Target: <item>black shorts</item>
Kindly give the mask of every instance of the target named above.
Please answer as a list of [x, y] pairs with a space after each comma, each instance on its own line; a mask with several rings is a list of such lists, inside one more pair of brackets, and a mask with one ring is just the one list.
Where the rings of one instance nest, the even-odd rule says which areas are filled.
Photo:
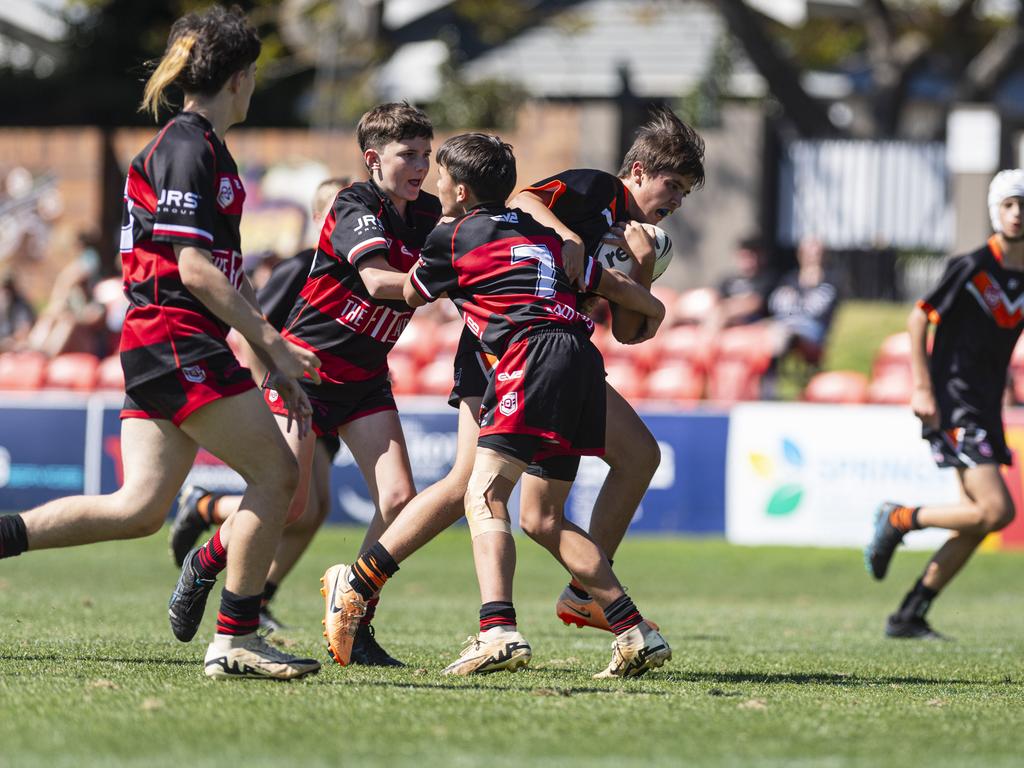
[[326, 435], [318, 437], [318, 441], [326, 450], [332, 463], [340, 450], [341, 444], [340, 437], [336, 434], [331, 435]]
[[940, 468], [967, 468], [987, 464], [1012, 464], [1012, 457], [1006, 443], [1002, 427], [988, 429], [973, 425], [943, 430], [924, 427], [922, 435], [930, 444], [933, 459]]
[[486, 390], [490, 374], [497, 362], [497, 358], [484, 351], [479, 342], [468, 330], [464, 329], [460, 339], [454, 360], [454, 384], [448, 399], [448, 404], [457, 409], [463, 398], [482, 398]]
[[480, 419], [480, 436], [507, 434], [534, 436], [541, 439], [541, 447], [532, 457], [516, 456], [527, 463], [540, 461], [551, 456], [603, 455], [605, 442], [606, 402], [605, 372], [600, 352], [580, 333], [559, 329], [533, 332], [511, 344], [498, 362], [483, 398]]
[[120, 418], [166, 419], [179, 426], [194, 412], [203, 406], [219, 399], [240, 394], [256, 386], [249, 369], [242, 366], [232, 354], [221, 354], [185, 366], [175, 371], [149, 380], [127, 389], [124, 403]]
[[[304, 387], [313, 410], [312, 425], [314, 433], [319, 437], [336, 435], [339, 427], [375, 413], [397, 410], [389, 379], [386, 375], [363, 382], [357, 382], [331, 387], [332, 399], [327, 399], [316, 396], [317, 391], [315, 387]], [[278, 394], [275, 390], [267, 388], [264, 392], [264, 397], [272, 412], [278, 415], [287, 415], [287, 410]]]

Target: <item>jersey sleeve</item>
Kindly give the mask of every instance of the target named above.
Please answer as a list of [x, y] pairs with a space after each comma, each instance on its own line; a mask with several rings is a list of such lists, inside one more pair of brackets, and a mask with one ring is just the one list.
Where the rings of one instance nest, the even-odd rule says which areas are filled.
[[583, 293], [588, 294], [594, 292], [600, 284], [604, 268], [595, 258], [587, 256], [584, 266], [584, 283], [585, 287]]
[[617, 179], [610, 174], [602, 171], [586, 169], [566, 171], [539, 182], [523, 190], [535, 194], [543, 200], [545, 205], [563, 220], [574, 220], [586, 217], [590, 212], [607, 207], [617, 198]]
[[420, 253], [420, 258], [411, 272], [411, 282], [416, 291], [428, 302], [433, 302], [443, 294], [458, 287], [458, 276], [454, 266], [451, 244], [450, 226], [443, 225], [434, 229], [428, 237]]
[[933, 324], [938, 324], [946, 313], [950, 310], [974, 271], [975, 265], [973, 259], [969, 256], [961, 256], [950, 259], [947, 264], [943, 275], [936, 287], [927, 295], [916, 303], [923, 310]]
[[284, 326], [299, 294], [304, 286], [312, 264], [312, 258], [305, 252], [283, 261], [274, 267], [267, 282], [257, 293], [259, 305], [267, 320], [273, 327], [279, 330]]
[[335, 201], [335, 226], [331, 234], [331, 242], [336, 258], [347, 260], [352, 266], [357, 266], [360, 261], [373, 255], [388, 255], [389, 245], [384, 226], [379, 217], [364, 204], [342, 195]]
[[152, 235], [153, 241], [193, 246], [209, 250], [214, 240], [214, 224], [217, 213], [215, 184], [216, 160], [213, 148], [205, 141], [174, 140], [167, 136], [151, 155], [147, 168], [156, 203]]

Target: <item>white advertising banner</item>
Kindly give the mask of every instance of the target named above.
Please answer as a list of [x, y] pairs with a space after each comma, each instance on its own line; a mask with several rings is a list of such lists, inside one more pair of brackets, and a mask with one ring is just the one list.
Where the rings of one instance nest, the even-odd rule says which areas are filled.
[[[920, 424], [907, 407], [753, 403], [736, 406], [731, 413], [727, 453], [726, 496], [726, 536], [731, 543], [863, 547], [871, 537], [875, 509], [881, 502], [889, 500], [912, 505], [956, 503], [960, 495], [955, 470], [939, 470], [933, 462], [927, 442], [921, 439]], [[910, 548], [935, 548], [949, 535], [938, 529], [910, 533], [905, 541]]]

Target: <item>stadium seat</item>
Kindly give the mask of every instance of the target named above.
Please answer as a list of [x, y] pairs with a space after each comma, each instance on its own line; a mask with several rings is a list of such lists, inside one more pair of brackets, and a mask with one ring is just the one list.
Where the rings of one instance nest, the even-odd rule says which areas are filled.
[[803, 399], [808, 402], [821, 403], [842, 403], [846, 404], [863, 403], [867, 401], [868, 388], [868, 379], [864, 374], [854, 371], [830, 371], [816, 374], [811, 378], [804, 390]]
[[642, 398], [645, 393], [643, 378], [631, 363], [612, 363], [606, 365], [607, 383], [613, 387], [618, 393], [628, 400], [634, 400]]
[[909, 371], [911, 347], [909, 332], [901, 332], [889, 336], [884, 339], [875, 355], [872, 365], [872, 378], [884, 378], [889, 372], [898, 371]]
[[417, 373], [419, 365], [413, 356], [393, 349], [388, 356], [388, 363], [393, 394], [400, 395], [416, 394], [418, 389]]
[[905, 369], [890, 368], [882, 375], [871, 380], [868, 389], [868, 402], [878, 404], [908, 405], [912, 392], [912, 381], [909, 366]]
[[674, 322], [684, 324], [699, 324], [706, 320], [718, 301], [717, 292], [711, 288], [698, 288], [682, 292], [676, 301], [674, 312]]
[[44, 382], [45, 388], [58, 389], [67, 389], [79, 391], [92, 391], [97, 386], [99, 361], [96, 356], [88, 353], [66, 353], [53, 358], [47, 367]]
[[768, 369], [773, 353], [773, 342], [770, 328], [760, 324], [751, 324], [726, 328], [720, 333], [715, 346], [715, 355], [717, 360], [726, 360], [742, 362], [759, 375]]
[[402, 333], [395, 345], [394, 349], [413, 356], [419, 365], [423, 365], [433, 361], [437, 355], [438, 347], [438, 326], [430, 320], [422, 320], [415, 316]]
[[745, 400], [759, 400], [760, 374], [758, 368], [749, 361], [741, 358], [727, 358], [718, 359], [710, 370], [708, 377], [708, 399], [728, 403], [732, 403]]
[[438, 345], [435, 353], [437, 357], [451, 359], [455, 354], [464, 329], [464, 323], [459, 319], [446, 322], [436, 327], [435, 336]]
[[96, 389], [124, 391], [124, 375], [119, 355], [115, 354], [108, 357], [101, 361], [97, 373], [98, 374]]
[[0, 355], [0, 390], [35, 390], [42, 387], [47, 365], [47, 357], [41, 352], [9, 352]]
[[649, 374], [645, 382], [647, 398], [690, 402], [700, 400], [703, 394], [705, 382], [700, 370], [697, 366], [683, 360], [670, 360], [654, 370]]
[[422, 367], [417, 376], [417, 382], [416, 393], [422, 395], [435, 395], [448, 397], [453, 385], [453, 365], [450, 357], [436, 360]]
[[694, 325], [682, 325], [667, 330], [656, 337], [659, 343], [658, 348], [658, 356], [661, 361], [672, 360], [686, 362], [699, 369], [705, 370], [711, 355], [711, 340], [702, 329]]

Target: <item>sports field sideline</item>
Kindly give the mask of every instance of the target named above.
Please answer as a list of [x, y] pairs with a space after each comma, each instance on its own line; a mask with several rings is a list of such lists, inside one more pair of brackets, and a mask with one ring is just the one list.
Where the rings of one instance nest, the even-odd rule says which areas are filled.
[[[165, 535], [4, 561], [0, 571], [0, 746], [0, 766], [224, 766], [227, 746], [244, 730], [244, 749], [227, 762], [243, 765], [505, 766], [741, 765], [1019, 765], [1024, 709], [1024, 621], [1020, 610], [1019, 579], [1024, 553], [980, 553], [932, 614], [934, 625], [956, 639], [945, 643], [884, 640], [883, 620], [927, 554], [899, 552], [888, 581], [878, 586], [865, 575], [858, 551], [733, 547], [716, 540], [627, 538], [615, 562], [642, 611], [660, 623], [676, 654], [667, 666], [637, 680], [591, 680], [608, 661], [610, 635], [562, 626], [551, 609], [565, 578], [544, 551], [524, 538], [518, 540], [517, 602], [521, 626], [536, 654], [527, 671], [464, 679], [443, 678], [439, 672], [476, 628], [477, 593], [466, 534], [462, 529], [447, 533], [408, 561], [386, 589], [375, 624], [382, 644], [410, 665], [402, 670], [326, 666], [318, 676], [296, 683], [218, 683], [203, 677], [199, 662], [213, 628], [212, 611], [193, 644], [181, 645], [170, 635], [164, 606], [177, 575], [165, 550]], [[327, 527], [274, 601], [293, 648], [324, 659], [318, 577], [324, 566], [356, 551], [362, 530]]]

